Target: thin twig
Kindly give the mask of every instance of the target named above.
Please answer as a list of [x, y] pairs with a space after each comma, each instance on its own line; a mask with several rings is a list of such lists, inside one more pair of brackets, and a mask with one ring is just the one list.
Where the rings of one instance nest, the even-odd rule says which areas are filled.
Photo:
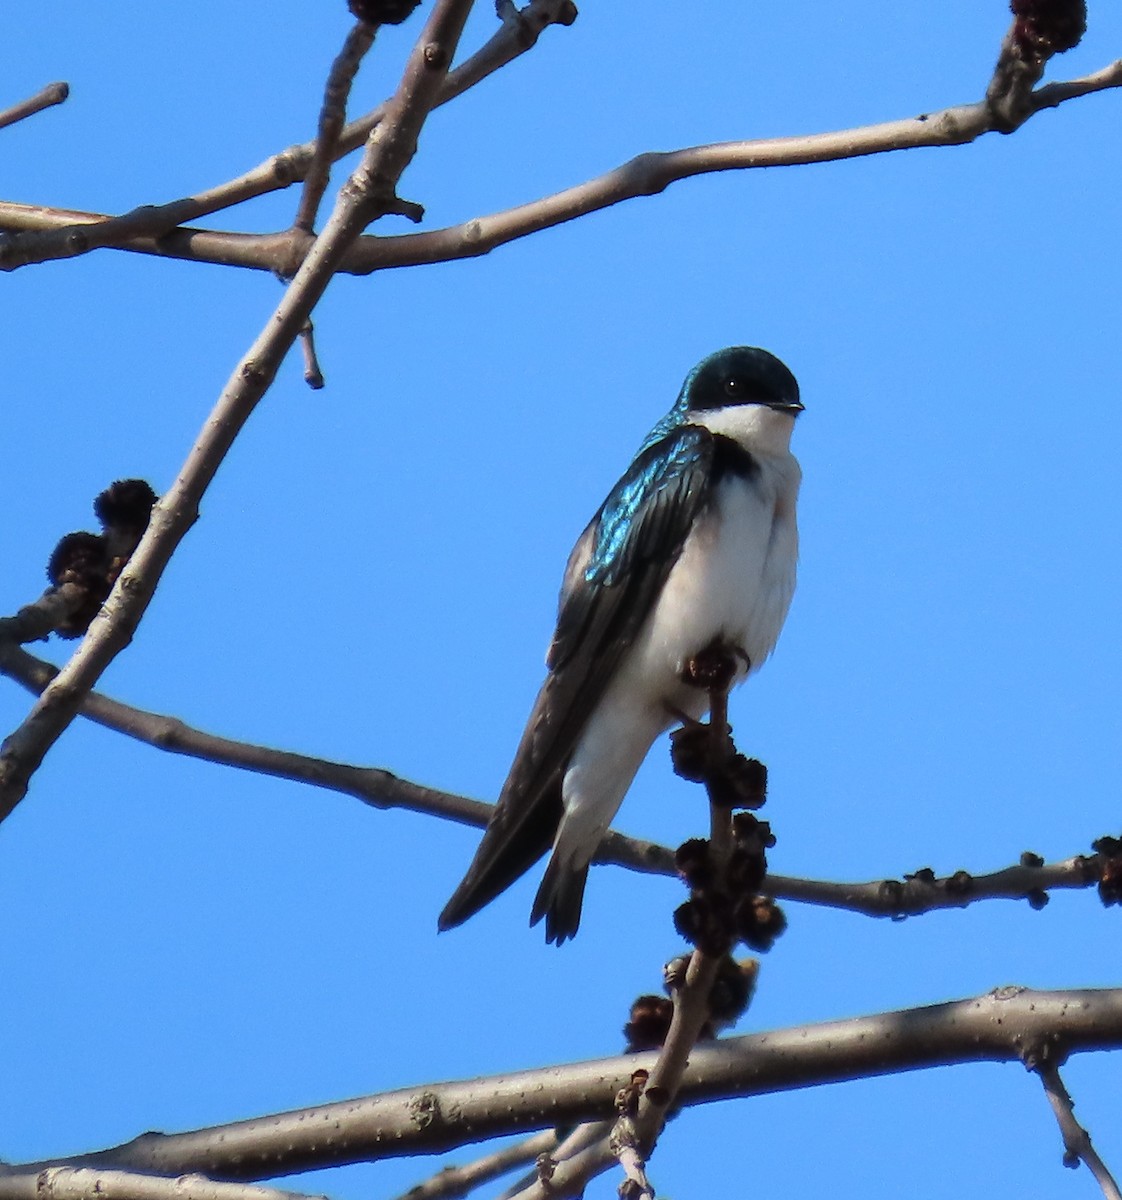
[[[1003, 132], [985, 101], [900, 120], [835, 132], [793, 137], [719, 143], [640, 155], [607, 174], [536, 201], [429, 232], [358, 239], [341, 261], [340, 272], [362, 275], [382, 270], [480, 257], [503, 245], [632, 199], [660, 194], [674, 182], [709, 173], [833, 162], [909, 149], [969, 144], [987, 133]], [[0, 202], [0, 228], [16, 231], [0, 248], [0, 270], [105, 246], [138, 253], [281, 273], [304, 253], [305, 243], [298, 231], [260, 235], [182, 228], [161, 235], [101, 214]], [[1100, 71], [1076, 80], [1046, 85], [1032, 93], [1029, 117], [1073, 99], [1122, 86], [1122, 58]], [[48, 241], [31, 243], [20, 240], [34, 232]], [[55, 244], [64, 235], [66, 246]]]
[[[691, 955], [684, 983], [675, 993], [671, 1026], [639, 1101], [636, 1114], [626, 1137], [609, 1140], [609, 1148], [621, 1162], [629, 1178], [637, 1183], [653, 1198], [645, 1183], [645, 1165], [662, 1131], [668, 1110], [678, 1097], [691, 1057], [695, 1053], [700, 1035], [710, 1018], [710, 997], [721, 961], [720, 957], [696, 948]], [[579, 1166], [575, 1170], [573, 1180], [567, 1177], [578, 1160], [574, 1160], [567, 1165], [565, 1178], [557, 1185], [575, 1189], [578, 1180], [583, 1183]], [[620, 1158], [620, 1143], [632, 1155], [630, 1165]], [[589, 1153], [589, 1163], [597, 1162], [598, 1156], [594, 1147]], [[727, 822], [731, 814], [726, 808], [724, 815]]]
[[[191, 727], [179, 719], [134, 708], [95, 692], [85, 697], [81, 709], [82, 715], [97, 723], [162, 750], [243, 770], [308, 784], [355, 797], [377, 809], [403, 808], [477, 827], [485, 827], [492, 807], [484, 802], [430, 788], [401, 779], [386, 770], [337, 762], [220, 737]], [[0, 642], [0, 670], [38, 694], [58, 675], [57, 669], [17, 647]]]
[[398, 1196], [398, 1200], [456, 1200], [483, 1184], [491, 1182], [512, 1170], [553, 1152], [557, 1146], [558, 1140], [555, 1131], [547, 1130], [463, 1165], [445, 1167], [428, 1179]]
[[316, 216], [329, 180], [330, 170], [345, 122], [347, 104], [354, 79], [365, 55], [373, 45], [378, 26], [359, 19], [349, 31], [343, 45], [330, 70], [320, 114], [314, 153], [305, 177], [294, 227], [310, 235], [314, 230]]
[[26, 720], [0, 745], [0, 821], [6, 818], [25, 795], [30, 779], [48, 751], [72, 721], [85, 697], [110, 662], [130, 642], [170, 558], [197, 517], [199, 502], [232, 444], [267, 389], [336, 270], [347, 247], [368, 224], [396, 204], [395, 185], [416, 151], [418, 135], [437, 97], [473, 0], [439, 0], [408, 60], [399, 88], [377, 133], [370, 140], [360, 164], [341, 191], [334, 212], [265, 327], [233, 373], [173, 485], [155, 507], [146, 532], [77, 651], [36, 702]]
[[851, 883], [804, 879], [768, 873], [763, 890], [775, 898], [846, 910], [870, 916], [896, 920], [935, 911], [966, 907], [978, 901], [998, 899], [1025, 900], [1039, 909], [1052, 890], [1083, 889], [1095, 886], [1101, 878], [1102, 856], [1080, 855], [1046, 864], [1027, 852], [1020, 864], [977, 875], [960, 870], [942, 877], [925, 868], [898, 880], [894, 878]]
[[548, 1157], [548, 1163], [539, 1161], [537, 1169], [517, 1180], [498, 1196], [496, 1200], [511, 1200], [542, 1179], [543, 1167], [548, 1167], [550, 1177], [556, 1170], [557, 1166], [592, 1146], [602, 1143], [611, 1135], [613, 1121], [597, 1121], [583, 1122], [573, 1127], [558, 1143]]
[[1107, 1200], [1122, 1200], [1122, 1193], [1108, 1168], [1093, 1147], [1089, 1135], [1075, 1117], [1073, 1101], [1060, 1076], [1058, 1065], [1051, 1056], [1045, 1056], [1042, 1061], [1033, 1066], [1041, 1081], [1059, 1126], [1065, 1147], [1064, 1164], [1076, 1168], [1081, 1160], [1089, 1167]]
[[0, 1173], [0, 1200], [156, 1200], [327, 1200], [322, 1196], [312, 1196], [244, 1183], [219, 1182], [196, 1174], [182, 1174], [174, 1179], [125, 1171], [54, 1166], [38, 1171], [8, 1174]]
[[324, 377], [318, 359], [315, 342], [313, 321], [309, 317], [300, 333], [300, 340], [304, 363], [304, 380], [314, 390], [321, 390], [324, 386]]
[[0, 129], [19, 122], [47, 108], [63, 103], [69, 97], [69, 84], [65, 82], [55, 82], [46, 86], [33, 96], [5, 110], [0, 111]]
[[[438, 1083], [176, 1134], [146, 1133], [126, 1144], [92, 1154], [0, 1168], [0, 1177], [61, 1165], [111, 1167], [163, 1175], [197, 1171], [231, 1180], [250, 1180], [407, 1154], [439, 1152], [485, 1139], [611, 1116], [612, 1098], [638, 1068], [652, 1068], [657, 1054], [650, 1052], [455, 1082]], [[932, 1006], [706, 1042], [693, 1050], [679, 1094], [681, 1104], [696, 1104], [964, 1062], [1020, 1062], [1025, 1044], [1058, 1037], [1069, 1052], [1122, 1048], [1122, 988], [1044, 992], [1008, 986], [974, 998]], [[539, 1185], [531, 1194], [538, 1200], [548, 1200], [549, 1193]]]
[[[0, 205], [0, 229], [23, 230], [0, 244], [0, 269], [13, 269], [36, 262], [82, 254], [98, 248], [116, 247], [160, 255], [160, 240], [167, 234], [181, 248], [204, 232], [189, 230], [171, 233], [186, 223], [290, 186], [304, 178], [314, 155], [315, 142], [289, 147], [238, 178], [162, 205], [143, 205], [119, 217], [18, 205]], [[483, 47], [445, 77], [433, 107], [450, 102], [533, 47], [542, 31], [553, 25], [571, 25], [578, 15], [572, 0], [532, 0], [513, 20], [505, 21]], [[345, 128], [337, 141], [336, 160], [361, 146], [386, 116], [392, 101], [387, 101]], [[274, 253], [274, 266], [262, 267], [280, 274], [292, 274], [300, 258]], [[213, 259], [204, 253], [197, 261], [213, 261], [228, 265], [259, 265], [237, 261], [228, 242], [229, 257], [224, 258], [221, 244]], [[42, 214], [62, 213], [64, 221], [18, 223], [18, 219], [36, 211]], [[297, 243], [294, 234], [282, 239], [287, 250]], [[238, 240], [245, 235], [218, 235], [220, 244], [232, 237]], [[169, 256], [197, 258], [189, 252]]]
[[[343, 763], [208, 734], [176, 718], [135, 708], [96, 692], [87, 695], [79, 711], [89, 720], [164, 751], [347, 794], [377, 809], [404, 809], [478, 828], [486, 827], [493, 807], [483, 801], [422, 786], [379, 768]], [[994, 899], [1029, 900], [1036, 904], [1052, 890], [1090, 888], [1098, 882], [1103, 864], [1101, 855], [1080, 855], [1046, 865], [1026, 855], [1031, 862], [975, 876], [960, 871], [943, 878], [922, 870], [902, 881], [890, 879], [850, 883], [805, 879], [769, 873], [765, 885], [768, 896], [892, 919]], [[610, 830], [595, 856], [595, 863], [620, 866], [645, 874], [677, 876], [672, 849]], [[37, 695], [58, 675], [56, 667], [3, 640], [4, 622], [20, 620], [27, 611], [39, 616], [38, 603], [21, 610], [20, 616], [0, 620], [0, 671]]]

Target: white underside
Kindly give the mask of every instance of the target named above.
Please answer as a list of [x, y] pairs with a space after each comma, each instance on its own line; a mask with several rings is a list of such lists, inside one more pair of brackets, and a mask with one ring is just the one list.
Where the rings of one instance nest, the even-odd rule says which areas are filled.
[[[577, 870], [587, 863], [613, 819], [634, 776], [655, 739], [675, 721], [675, 712], [699, 718], [707, 708], [707, 694], [680, 682], [684, 663], [718, 637], [746, 651], [752, 670], [740, 669], [737, 683], [761, 665], [774, 649], [794, 592], [798, 544], [794, 510], [801, 472], [786, 448], [792, 422], [788, 416], [753, 406], [746, 415], [786, 426], [773, 430], [783, 438], [777, 453], [760, 453], [761, 433], [772, 434], [773, 427], [745, 429], [720, 420], [726, 413], [711, 414], [710, 428], [733, 435], [752, 450], [761, 470], [750, 482], [730, 475], [723, 481], [710, 508], [690, 534], [655, 607], [598, 706], [572, 756], [563, 781], [564, 814], [554, 844], [555, 854]], [[728, 415], [739, 416], [747, 411], [739, 408]]]

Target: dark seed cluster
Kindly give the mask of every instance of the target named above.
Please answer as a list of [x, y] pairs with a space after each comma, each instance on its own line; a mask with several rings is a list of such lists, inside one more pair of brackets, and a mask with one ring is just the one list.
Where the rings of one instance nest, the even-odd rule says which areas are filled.
[[[710, 1018], [699, 1034], [702, 1039], [713, 1039], [717, 1030], [734, 1024], [747, 1008], [755, 988], [759, 964], [753, 959], [746, 959], [739, 962], [726, 955], [721, 960], [709, 997]], [[628, 1021], [623, 1028], [627, 1052], [632, 1053], [661, 1048], [670, 1029], [674, 1009], [672, 999], [654, 994], [639, 996], [632, 1004]], [[668, 962], [664, 970], [664, 987], [671, 996], [683, 985], [690, 959], [687, 954]]]
[[348, 0], [348, 8], [355, 17], [370, 24], [385, 24], [396, 25], [405, 21], [419, 5], [420, 0]]
[[729, 1026], [735, 1023], [747, 1008], [754, 993], [759, 971], [758, 961], [754, 959], [735, 960], [730, 955], [721, 961], [717, 976], [710, 991], [709, 1004], [712, 1024], [717, 1027]]
[[54, 548], [47, 565], [48, 580], [56, 587], [73, 584], [82, 593], [65, 620], [55, 627], [62, 637], [75, 638], [83, 635], [107, 598], [118, 576], [146, 530], [157, 497], [149, 484], [142, 480], [131, 479], [116, 482], [96, 497], [93, 507], [103, 530], [102, 534], [80, 531], [65, 535]]
[[723, 870], [719, 873], [711, 860], [709, 841], [691, 838], [676, 851], [676, 867], [691, 891], [691, 897], [675, 911], [674, 922], [677, 932], [698, 949], [715, 956], [726, 954], [739, 940], [760, 953], [768, 950], [787, 925], [782, 911], [770, 898], [759, 894], [767, 871], [766, 851], [776, 843], [769, 824], [742, 810], [733, 816], [733, 849]]
[[628, 1021], [623, 1028], [627, 1052], [635, 1052], [656, 1049], [662, 1046], [669, 1030], [673, 1013], [673, 1004], [669, 998], [652, 994], [640, 995], [632, 1004]]
[[1086, 30], [1087, 12], [1085, 0], [1011, 0], [1010, 9], [1014, 16], [1013, 37], [1024, 53], [1041, 59], [1069, 50], [1078, 45]]
[[1122, 839], [1108, 836], [1104, 836], [1092, 843], [1092, 848], [1102, 859], [1099, 879], [1098, 890], [1101, 901], [1106, 907], [1122, 903]]
[[737, 752], [730, 738], [723, 747], [714, 750], [712, 732], [709, 725], [691, 722], [673, 731], [670, 736], [672, 765], [676, 774], [691, 782], [705, 783], [713, 802], [727, 808], [758, 809], [767, 800], [767, 770], [765, 764]]
[[138, 479], [118, 480], [95, 498], [93, 506], [94, 512], [104, 530], [134, 536], [138, 542], [148, 525], [152, 509], [157, 498], [152, 488], [146, 481]]

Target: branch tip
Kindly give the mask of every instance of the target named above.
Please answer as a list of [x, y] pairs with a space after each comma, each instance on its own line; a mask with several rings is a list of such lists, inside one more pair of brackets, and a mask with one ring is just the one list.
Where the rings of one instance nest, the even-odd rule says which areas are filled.
[[34, 95], [23, 101], [5, 110], [0, 111], [0, 129], [17, 123], [48, 108], [61, 104], [66, 101], [70, 93], [69, 83], [59, 81], [47, 85]]

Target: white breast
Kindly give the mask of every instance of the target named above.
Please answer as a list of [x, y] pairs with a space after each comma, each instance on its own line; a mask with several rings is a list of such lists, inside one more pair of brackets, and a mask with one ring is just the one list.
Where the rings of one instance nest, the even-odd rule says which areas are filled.
[[680, 682], [684, 663], [719, 637], [743, 649], [756, 671], [774, 648], [794, 591], [798, 541], [794, 509], [801, 474], [795, 458], [785, 452], [755, 456], [760, 469], [750, 480], [729, 476], [720, 485], [706, 513], [693, 528], [654, 608], [591, 717], [571, 759], [563, 783], [565, 811], [554, 852], [578, 866], [585, 864], [609, 825], [652, 741], [675, 721], [676, 712], [699, 718], [708, 706], [707, 693]]
[[708, 512], [694, 527], [627, 664], [642, 675], [646, 694], [660, 694], [680, 706], [691, 700], [687, 711], [703, 711], [687, 688], [685, 694], [677, 681], [686, 661], [718, 637], [745, 651], [754, 672], [774, 649], [794, 592], [797, 555], [797, 534], [794, 505], [798, 484], [798, 467], [793, 458], [784, 455], [784, 460], [760, 459], [760, 472], [750, 480], [730, 476], [720, 485]]

